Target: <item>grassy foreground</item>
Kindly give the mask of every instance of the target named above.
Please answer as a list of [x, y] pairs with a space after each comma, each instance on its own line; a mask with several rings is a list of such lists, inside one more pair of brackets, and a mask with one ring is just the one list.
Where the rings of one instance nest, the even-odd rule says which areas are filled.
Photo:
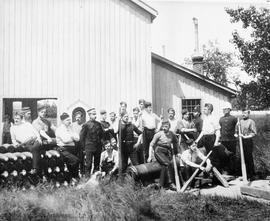
[[270, 209], [269, 205], [249, 201], [241, 199], [236, 200], [217, 197], [196, 196], [188, 194], [182, 194], [170, 193], [163, 191], [158, 191], [150, 188], [137, 186], [129, 179], [120, 184], [116, 182], [104, 183], [97, 187], [88, 187], [87, 189], [77, 190], [72, 187], [55, 189], [48, 187], [40, 186], [34, 190], [28, 190], [24, 191], [20, 190], [2, 190], [0, 193], [0, 220], [99, 220], [167, 220], [165, 221], [174, 220], [269, 220]]

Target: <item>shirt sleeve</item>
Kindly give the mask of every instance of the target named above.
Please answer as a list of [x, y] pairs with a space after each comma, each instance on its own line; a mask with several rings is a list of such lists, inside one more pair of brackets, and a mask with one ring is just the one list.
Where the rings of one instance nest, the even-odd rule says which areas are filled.
[[32, 124], [35, 129], [39, 132], [42, 130], [44, 130], [43, 126], [37, 121], [39, 120], [34, 120]]
[[257, 131], [255, 123], [252, 119], [250, 122], [251, 122], [250, 125], [250, 129], [252, 135], [253, 133], [254, 137], [257, 133]]
[[155, 146], [158, 141], [160, 137], [160, 133], [156, 133], [153, 138], [150, 144], [150, 146]]
[[17, 143], [16, 138], [13, 126], [10, 128], [10, 131], [12, 143], [14, 145], [18, 144], [18, 141]]
[[137, 128], [139, 127], [136, 127], [133, 123], [133, 128], [137, 135], [139, 135], [143, 133]]
[[219, 122], [217, 118], [213, 117], [212, 119], [212, 123], [215, 131], [220, 130], [221, 127], [220, 126]]

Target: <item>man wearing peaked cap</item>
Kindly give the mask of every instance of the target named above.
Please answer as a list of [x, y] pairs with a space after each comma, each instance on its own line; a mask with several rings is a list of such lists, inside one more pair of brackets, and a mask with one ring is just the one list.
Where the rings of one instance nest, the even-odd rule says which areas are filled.
[[86, 160], [86, 164], [85, 169], [86, 177], [90, 177], [92, 169], [92, 163], [94, 160], [94, 172], [98, 171], [99, 169], [100, 159], [102, 148], [102, 142], [104, 135], [104, 130], [103, 130], [100, 122], [96, 121], [96, 112], [95, 108], [92, 108], [87, 111], [89, 116], [90, 120], [83, 125], [80, 135], [80, 142], [82, 146], [82, 147], [85, 151]]
[[30, 107], [23, 107], [22, 110], [21, 110], [24, 116], [24, 121], [27, 122], [32, 123], [31, 115], [31, 111]]

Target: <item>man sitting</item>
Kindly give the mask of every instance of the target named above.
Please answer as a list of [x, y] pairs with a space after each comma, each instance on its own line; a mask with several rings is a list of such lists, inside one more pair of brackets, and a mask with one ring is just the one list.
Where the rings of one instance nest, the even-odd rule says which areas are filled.
[[104, 150], [101, 154], [100, 165], [100, 170], [101, 172], [105, 172], [106, 175], [113, 175], [116, 171], [118, 168], [118, 151], [114, 150], [112, 146], [109, 141], [105, 141], [104, 146], [105, 152]]
[[80, 140], [79, 139], [79, 135], [78, 134], [73, 132], [71, 126], [71, 120], [68, 114], [67, 113], [63, 113], [60, 117], [62, 123], [56, 130], [56, 138], [58, 147], [57, 149], [63, 157], [65, 162], [66, 162], [69, 170], [74, 178], [78, 178], [78, 177], [79, 158], [77, 156], [77, 151], [78, 151], [75, 146], [75, 142]]
[[14, 124], [10, 129], [12, 143], [15, 147], [22, 146], [23, 146], [32, 153], [33, 157], [33, 161], [32, 163], [33, 169], [32, 174], [39, 172], [39, 167], [41, 156], [41, 139], [38, 132], [35, 129], [29, 122], [23, 122], [23, 113], [15, 113], [14, 118]]
[[[188, 148], [188, 149], [183, 152], [181, 156], [181, 159], [184, 164], [184, 169], [183, 173], [185, 180], [188, 180], [192, 175], [194, 171], [198, 168], [202, 171], [208, 172], [211, 170], [212, 166], [211, 162], [208, 158], [206, 161], [206, 167], [202, 166], [201, 167], [198, 163], [201, 161], [205, 160], [206, 156], [198, 149], [196, 144], [193, 139], [190, 139], [186, 141]], [[195, 180], [191, 183], [191, 187], [194, 187], [195, 181]]]
[[38, 131], [42, 139], [43, 143], [43, 144], [47, 144], [46, 149], [50, 149], [55, 146], [56, 142], [55, 135], [55, 128], [51, 123], [50, 121], [45, 118], [46, 114], [46, 107], [44, 106], [40, 106], [38, 109], [38, 118], [34, 120], [32, 124], [34, 128]]

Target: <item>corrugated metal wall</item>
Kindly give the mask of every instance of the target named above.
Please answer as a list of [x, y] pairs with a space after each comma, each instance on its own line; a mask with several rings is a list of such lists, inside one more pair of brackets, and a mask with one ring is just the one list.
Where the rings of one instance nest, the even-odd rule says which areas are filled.
[[64, 112], [67, 107], [79, 99], [90, 106], [107, 109], [108, 111], [117, 109], [121, 100], [127, 101], [130, 109], [136, 105], [138, 98], [152, 99], [150, 32], [151, 17], [147, 12], [127, 0], [0, 0], [0, 96], [2, 104], [2, 98], [17, 97], [53, 97], [58, 98], [59, 110]]
[[184, 72], [177, 71], [173, 68], [169, 68], [153, 58], [152, 66], [153, 80], [153, 107], [155, 111], [159, 114], [161, 109], [163, 107], [165, 116], [167, 116], [167, 109], [172, 106], [176, 111], [177, 116], [180, 117], [182, 108], [182, 99], [201, 99], [201, 106], [203, 107], [205, 103], [212, 103], [214, 107], [213, 114], [217, 117], [223, 116], [222, 109], [225, 104], [230, 102], [230, 96], [217, 88], [195, 78]]

